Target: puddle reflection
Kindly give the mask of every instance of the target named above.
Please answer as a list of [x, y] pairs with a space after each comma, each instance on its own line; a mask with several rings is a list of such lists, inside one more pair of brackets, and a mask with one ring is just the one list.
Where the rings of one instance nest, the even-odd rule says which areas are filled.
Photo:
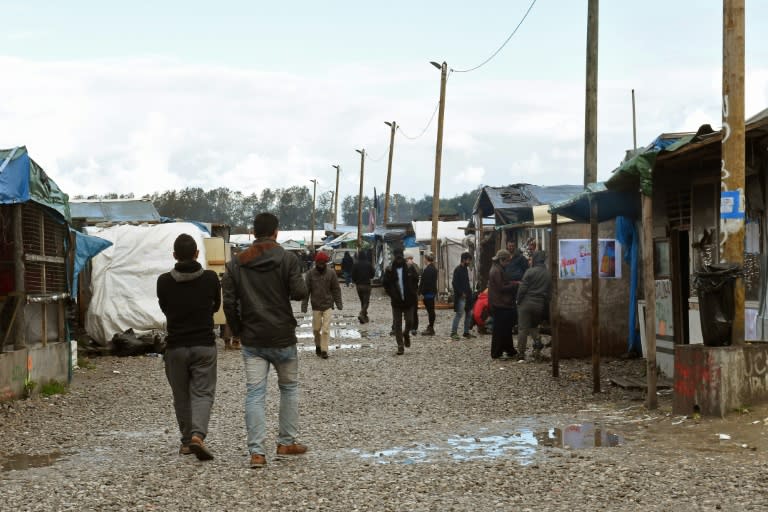
[[590, 423], [584, 423], [542, 430], [522, 429], [513, 433], [506, 433], [498, 435], [489, 435], [486, 429], [481, 429], [480, 434], [475, 436], [463, 435], [456, 435], [448, 437], [444, 444], [417, 444], [409, 448], [397, 447], [370, 453], [354, 449], [350, 451], [362, 458], [378, 464], [406, 464], [435, 462], [442, 459], [461, 460], [469, 460], [488, 459], [500, 457], [510, 457], [516, 459], [523, 465], [531, 464], [537, 454], [543, 452], [542, 448], [553, 448], [576, 449], [620, 446], [624, 444], [624, 436]]
[[[330, 338], [360, 339], [369, 337], [367, 331], [362, 332], [356, 329], [340, 328], [330, 328]], [[308, 331], [297, 331], [296, 336], [301, 339], [308, 338], [314, 338], [314, 334], [311, 330], [311, 324]]]

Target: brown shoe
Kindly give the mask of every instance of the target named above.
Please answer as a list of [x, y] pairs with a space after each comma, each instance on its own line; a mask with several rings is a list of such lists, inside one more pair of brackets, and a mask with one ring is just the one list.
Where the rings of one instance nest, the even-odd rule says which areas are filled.
[[182, 455], [187, 455], [192, 454], [192, 452], [190, 448], [188, 443], [182, 443], [180, 446], [179, 450], [179, 454]]
[[192, 437], [192, 438], [189, 444], [189, 448], [199, 461], [212, 460], [214, 457], [212, 453], [205, 445], [202, 438], [196, 435]]
[[263, 468], [266, 464], [266, 457], [262, 454], [253, 453], [250, 457], [250, 468]]
[[306, 453], [307, 449], [307, 446], [298, 443], [294, 443], [290, 445], [286, 445], [278, 444], [276, 451], [277, 455], [298, 455]]

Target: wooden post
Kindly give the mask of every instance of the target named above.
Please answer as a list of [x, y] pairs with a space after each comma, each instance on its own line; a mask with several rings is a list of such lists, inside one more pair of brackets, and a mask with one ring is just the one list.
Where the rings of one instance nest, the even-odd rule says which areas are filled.
[[559, 278], [558, 237], [557, 214], [551, 214], [551, 233], [549, 246], [550, 256], [550, 268], [552, 279], [552, 291], [550, 301], [550, 327], [552, 332], [551, 339], [552, 374], [555, 378], [559, 377], [559, 306], [558, 302], [559, 298]]
[[632, 104], [632, 115], [633, 137], [633, 146], [634, 150], [637, 150], [636, 124], [636, 120], [635, 97], [635, 91], [633, 88], [631, 92]]
[[645, 317], [647, 376], [647, 388], [646, 405], [648, 409], [657, 409], [657, 394], [656, 396], [657, 378], [656, 351], [655, 284], [653, 253], [653, 219], [652, 198], [641, 193], [642, 199], [642, 254], [644, 294], [646, 304]]
[[338, 208], [339, 183], [340, 165], [332, 165], [336, 170], [336, 184], [334, 198], [333, 228], [335, 230], [337, 226]]
[[316, 189], [317, 181], [318, 180], [314, 179], [309, 180], [313, 183], [313, 194], [311, 220], [311, 250], [314, 250], [314, 234], [316, 222], [315, 214], [316, 202]]
[[441, 66], [432, 61], [433, 65], [441, 70], [441, 79], [437, 134], [434, 183], [432, 210], [432, 228], [431, 249], [433, 254], [437, 254], [438, 246], [437, 242], [438, 236], [439, 205], [440, 195], [441, 166], [444, 118], [445, 108], [445, 99], [447, 75], [447, 63], [444, 61]]
[[[745, 0], [724, 0], [723, 19], [723, 61], [722, 92], [723, 96], [722, 117], [723, 135], [722, 146], [720, 218], [720, 261], [739, 265], [743, 270], [744, 260], [745, 209], [745, 117], [744, 113], [745, 47]], [[745, 336], [745, 313], [744, 308], [745, 294], [743, 278], [739, 277], [735, 282], [734, 297], [734, 315], [731, 340], [733, 344], [743, 344]]]
[[14, 215], [13, 220], [14, 246], [14, 269], [15, 291], [20, 293], [20, 299], [21, 303], [14, 319], [15, 328], [14, 335], [14, 349], [19, 350], [26, 347], [26, 325], [25, 316], [26, 298], [25, 267], [23, 241], [23, 232], [22, 217], [23, 207], [20, 203], [13, 206]]
[[598, 227], [598, 206], [595, 198], [591, 196], [590, 201], [591, 266], [591, 282], [592, 312], [591, 317], [592, 351], [593, 387], [593, 393], [597, 393], [601, 392], [600, 371], [601, 341], [600, 336], [599, 297], [599, 250]]
[[364, 173], [365, 150], [363, 149], [361, 150], [356, 150], [361, 156], [359, 185], [358, 208], [357, 238], [357, 250], [360, 251], [362, 247], [362, 209], [363, 195]]
[[391, 179], [393, 158], [394, 139], [397, 126], [396, 122], [394, 121], [384, 123], [391, 127], [389, 154], [387, 172], [386, 186], [384, 204], [384, 212], [382, 225], [386, 226], [388, 222]]
[[[597, 113], [598, 59], [598, 34], [599, 4], [598, 0], [588, 0], [588, 7], [587, 48], [586, 53], [586, 94], [585, 117], [584, 189], [591, 183], [597, 182]], [[591, 325], [593, 376], [593, 393], [600, 393], [600, 349], [599, 306], [599, 273], [598, 258], [599, 254], [598, 233], [597, 202], [590, 197], [591, 268]]]

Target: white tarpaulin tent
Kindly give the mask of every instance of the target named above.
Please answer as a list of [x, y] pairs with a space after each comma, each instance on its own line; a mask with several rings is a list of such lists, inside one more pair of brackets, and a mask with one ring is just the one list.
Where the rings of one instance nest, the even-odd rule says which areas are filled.
[[[438, 240], [448, 238], [456, 240], [462, 240], [465, 236], [465, 229], [469, 221], [463, 220], [461, 221], [438, 221], [438, 231], [437, 236]], [[416, 241], [420, 243], [430, 243], [432, 236], [432, 221], [412, 221]]]
[[[465, 231], [468, 221], [438, 221], [438, 251], [436, 265], [439, 272], [438, 289], [440, 294], [451, 295], [451, 281], [453, 270], [460, 264], [462, 252], [468, 250]], [[432, 237], [432, 221], [412, 221], [416, 242], [429, 245]]]
[[175, 263], [173, 256], [173, 244], [178, 235], [186, 233], [195, 238], [200, 253], [198, 260], [205, 268], [206, 260], [203, 238], [207, 237], [196, 224], [181, 222], [138, 226], [120, 225], [101, 230], [89, 229], [89, 233], [114, 243], [92, 259], [91, 286], [92, 295], [86, 315], [86, 329], [89, 336], [98, 342], [105, 343], [115, 335], [131, 328], [139, 335], [155, 329], [165, 330], [166, 319], [159, 306], [156, 291], [156, 283], [159, 275], [172, 269]]

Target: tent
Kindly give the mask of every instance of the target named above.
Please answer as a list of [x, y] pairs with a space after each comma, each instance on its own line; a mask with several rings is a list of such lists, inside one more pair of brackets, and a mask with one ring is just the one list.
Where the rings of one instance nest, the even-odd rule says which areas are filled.
[[200, 253], [198, 259], [205, 268], [206, 259], [203, 238], [207, 236], [195, 224], [183, 222], [163, 224], [134, 226], [122, 225], [106, 228], [88, 228], [88, 232], [114, 244], [92, 259], [91, 288], [92, 297], [86, 313], [86, 330], [91, 338], [103, 345], [115, 335], [131, 328], [139, 335], [156, 329], [165, 330], [165, 317], [160, 309], [156, 294], [156, 283], [159, 275], [170, 270], [174, 266], [173, 243], [178, 235], [186, 233], [195, 238]]

